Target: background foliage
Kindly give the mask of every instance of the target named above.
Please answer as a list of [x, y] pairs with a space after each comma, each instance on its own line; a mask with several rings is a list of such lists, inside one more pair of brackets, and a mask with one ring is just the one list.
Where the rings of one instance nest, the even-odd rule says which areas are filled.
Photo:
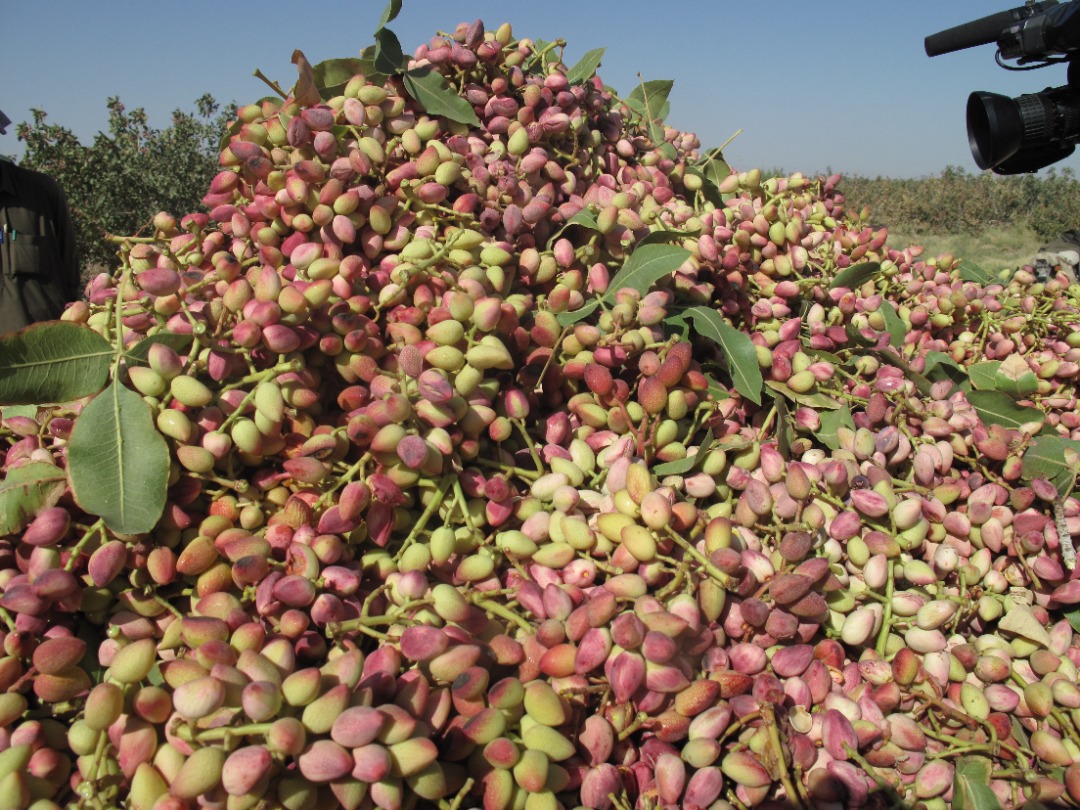
[[994, 227], [1017, 226], [1031, 229], [1045, 241], [1066, 230], [1080, 227], [1080, 182], [1071, 169], [1051, 170], [1044, 176], [1027, 175], [1003, 177], [988, 172], [973, 174], [960, 167], [950, 166], [937, 176], [914, 179], [872, 178], [846, 175], [840, 185], [854, 211], [866, 206], [871, 209], [871, 221], [889, 226], [890, 230], [936, 235], [970, 233]]
[[135, 234], [146, 229], [154, 214], [163, 210], [175, 213], [203, 210], [199, 202], [217, 169], [218, 145], [229, 119], [235, 116], [235, 105], [222, 106], [208, 93], [196, 100], [194, 110], [175, 110], [169, 128], [153, 129], [143, 108], [128, 110], [118, 97], [108, 98], [108, 132], [99, 132], [91, 145], [85, 145], [65, 126], [48, 122], [46, 111], [35, 108], [33, 121], [18, 124], [17, 137], [27, 145], [20, 164], [52, 175], [64, 188], [73, 211], [81, 266], [86, 268], [96, 264], [115, 265], [117, 249], [103, 239], [104, 233]]

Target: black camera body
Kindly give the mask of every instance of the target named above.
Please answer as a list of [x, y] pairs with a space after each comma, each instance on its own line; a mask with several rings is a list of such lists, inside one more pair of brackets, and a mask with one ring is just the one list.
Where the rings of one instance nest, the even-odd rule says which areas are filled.
[[[1050, 0], [1045, 2], [1030, 2], [1024, 6], [984, 17], [929, 36], [925, 41], [926, 54], [931, 57], [985, 44], [997, 43], [997, 62], [1006, 69], [1025, 70], [1063, 63], [1068, 65], [1066, 85], [1012, 98], [978, 90], [969, 96], [966, 113], [969, 143], [976, 165], [1003, 175], [1034, 172], [1071, 155], [1080, 137], [1080, 0], [1063, 3]], [[1006, 64], [1005, 60], [1017, 60], [1016, 68]]]

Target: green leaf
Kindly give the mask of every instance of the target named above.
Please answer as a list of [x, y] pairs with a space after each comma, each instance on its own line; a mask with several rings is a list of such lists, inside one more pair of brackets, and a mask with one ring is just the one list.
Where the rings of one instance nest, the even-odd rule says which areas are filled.
[[148, 365], [148, 354], [151, 347], [155, 344], [163, 344], [168, 346], [179, 353], [186, 349], [193, 339], [192, 335], [177, 334], [162, 332], [139, 341], [134, 347], [124, 353], [124, 359], [131, 365]]
[[570, 218], [566, 223], [564, 227], [572, 225], [579, 225], [594, 230], [598, 230], [599, 226], [595, 215], [587, 208], [583, 208]]
[[958, 759], [954, 774], [953, 799], [953, 810], [1001, 810], [1000, 803], [989, 785], [992, 774], [992, 762], [988, 757], [976, 756], [965, 756]]
[[342, 94], [345, 86], [352, 77], [363, 72], [366, 76], [365, 63], [359, 58], [342, 58], [323, 61], [313, 67], [316, 85], [320, 92], [321, 97], [326, 100]]
[[1002, 361], [995, 374], [995, 380], [996, 390], [1005, 392], [1016, 398], [1024, 398], [1037, 391], [1038, 379], [1025, 359], [1018, 354], [1010, 354]]
[[892, 302], [887, 300], [883, 300], [879, 309], [885, 322], [885, 327], [890, 337], [889, 344], [895, 348], [899, 349], [903, 347], [905, 338], [908, 331], [908, 326], [904, 324]]
[[711, 428], [709, 429], [699, 446], [696, 454], [661, 464], [653, 468], [653, 472], [660, 477], [668, 475], [683, 475], [691, 471], [703, 461], [707, 453], [714, 443], [714, 439]]
[[1070, 625], [1076, 632], [1080, 633], [1080, 606], [1065, 614], [1065, 617], [1068, 621]]
[[568, 326], [578, 322], [592, 313], [599, 305], [601, 299], [595, 298], [585, 303], [580, 309], [572, 311], [564, 311], [556, 315], [557, 322], [562, 326]]
[[653, 80], [651, 81], [644, 81], [632, 90], [626, 100], [627, 106], [640, 115], [647, 121], [663, 120], [668, 114], [670, 108], [668, 97], [673, 86], [673, 80]]
[[856, 290], [880, 272], [881, 268], [880, 264], [876, 262], [865, 262], [860, 264], [850, 265], [837, 274], [828, 288], [833, 289], [841, 287]]
[[924, 355], [925, 364], [923, 374], [929, 379], [934, 382], [944, 379], [948, 379], [960, 390], [967, 392], [971, 390], [971, 384], [965, 369], [957, 363], [948, 355], [942, 352], [930, 351]]
[[727, 369], [738, 392], [756, 404], [761, 405], [763, 380], [758, 364], [755, 347], [749, 336], [733, 327], [715, 310], [702, 306], [686, 309], [686, 314], [693, 320], [695, 331], [718, 345], [724, 353]]
[[605, 48], [598, 48], [589, 51], [572, 67], [566, 72], [566, 78], [570, 84], [580, 84], [585, 82], [592, 78], [600, 64]]
[[697, 166], [706, 179], [718, 188], [721, 182], [731, 174], [731, 167], [723, 158], [721, 148], [717, 147], [705, 152], [702, 158], [698, 161]]
[[988, 425], [997, 424], [1007, 428], [1017, 429], [1022, 425], [1033, 422], [1042, 423], [1045, 418], [1044, 414], [1036, 408], [1020, 406], [1008, 395], [998, 391], [970, 391], [965, 397], [975, 409], [981, 420]]
[[994, 360], [973, 364], [967, 368], [967, 372], [973, 387], [979, 390], [990, 391], [997, 390], [996, 375], [997, 371], [1001, 365], [1001, 361]]
[[847, 405], [843, 405], [838, 409], [824, 412], [820, 414], [821, 425], [815, 436], [824, 444], [832, 450], [838, 449], [840, 445], [837, 436], [837, 428], [844, 427], [855, 431], [855, 425], [850, 410]]
[[0, 419], [5, 419], [20, 416], [36, 419], [39, 408], [37, 405], [14, 405], [0, 408]]
[[772, 380], [766, 380], [765, 385], [775, 392], [799, 405], [813, 408], [817, 410], [835, 410], [842, 407], [842, 403], [820, 392], [810, 393], [799, 393], [794, 391], [785, 383]]
[[535, 39], [533, 46], [532, 53], [527, 57], [527, 61], [524, 67], [533, 67], [539, 64], [543, 66], [551, 65], [560, 61], [560, 49], [553, 43], [543, 39]]
[[[675, 333], [684, 341], [690, 341], [691, 326], [682, 312], [668, 315], [664, 320], [664, 324], [668, 331]], [[726, 392], [723, 398], [727, 398]]]
[[55, 505], [67, 487], [67, 476], [64, 470], [48, 462], [29, 462], [9, 469], [6, 475], [0, 479], [0, 535], [20, 534], [28, 523], [40, 512]]
[[148, 532], [156, 525], [164, 510], [170, 461], [168, 448], [162, 436], [155, 428], [152, 410], [142, 397], [117, 382], [113, 383], [88, 403], [75, 421], [68, 447], [68, 468], [75, 500], [88, 512], [102, 517], [110, 530], [124, 534], [139, 534]]
[[380, 28], [375, 35], [375, 66], [378, 71], [391, 75], [395, 74], [405, 66], [406, 62], [398, 37], [390, 29]]
[[390, 0], [388, 4], [381, 15], [377, 30], [381, 30], [384, 26], [396, 18], [402, 9], [402, 0]]
[[85, 325], [64, 321], [52, 321], [36, 324], [16, 333], [0, 337], [0, 404], [36, 404], [68, 402], [100, 391], [106, 382], [115, 351], [110, 342]]
[[959, 265], [959, 277], [961, 281], [971, 281], [986, 286], [994, 281], [993, 276], [978, 265], [968, 260], [962, 260]]
[[1022, 479], [1029, 480], [1036, 478], [1045, 478], [1053, 483], [1062, 497], [1068, 497], [1074, 488], [1076, 475], [1065, 459], [1066, 450], [1080, 453], [1080, 441], [1057, 436], [1037, 436], [1024, 453], [1022, 468]]
[[595, 231], [599, 231], [599, 227], [596, 217], [589, 208], [583, 208], [572, 216], [556, 231], [548, 238], [546, 245], [549, 249], [556, 242], [569, 227], [574, 226], [578, 226]]
[[615, 292], [628, 286], [644, 295], [657, 281], [673, 273], [692, 255], [690, 251], [678, 246], [659, 244], [651, 244], [637, 248], [611, 280], [605, 298], [613, 300]]
[[457, 94], [442, 74], [424, 65], [404, 72], [404, 82], [407, 91], [429, 115], [437, 115], [458, 123], [475, 126], [481, 125], [472, 106], [468, 101]]
[[726, 400], [730, 398], [730, 392], [728, 388], [720, 383], [710, 374], [705, 375], [707, 386], [707, 392], [712, 399], [716, 401]]
[[636, 249], [640, 249], [642, 246], [650, 244], [661, 244], [678, 242], [686, 238], [692, 238], [697, 236], [701, 230], [694, 230], [690, 231], [658, 229], [651, 231], [636, 243]]

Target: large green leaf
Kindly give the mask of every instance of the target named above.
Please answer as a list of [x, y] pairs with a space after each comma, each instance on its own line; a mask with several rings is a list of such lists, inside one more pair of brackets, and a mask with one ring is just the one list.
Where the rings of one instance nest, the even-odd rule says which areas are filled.
[[834, 410], [841, 407], [842, 403], [820, 392], [808, 393], [800, 393], [793, 390], [785, 383], [772, 380], [766, 380], [765, 385], [775, 392], [799, 405], [813, 408], [820, 411], [825, 410]]
[[961, 281], [971, 281], [986, 286], [994, 281], [993, 276], [977, 264], [968, 260], [962, 260], [959, 265], [959, 277]]
[[441, 116], [455, 122], [479, 127], [480, 123], [471, 104], [456, 93], [442, 74], [424, 65], [404, 72], [404, 81], [407, 92], [415, 99], [428, 114]]
[[589, 315], [596, 310], [600, 303], [600, 299], [595, 298], [585, 303], [580, 309], [572, 311], [565, 311], [557, 314], [556, 318], [558, 323], [562, 326], [567, 326], [576, 323]]
[[1074, 491], [1076, 472], [1065, 459], [1067, 449], [1080, 454], [1080, 441], [1057, 436], [1038, 436], [1030, 444], [1023, 456], [1022, 477], [1026, 480], [1037, 478], [1045, 478], [1055, 485], [1059, 494], [1063, 497], [1067, 497]]
[[851, 265], [839, 272], [834, 278], [829, 289], [843, 287], [855, 290], [859, 288], [867, 281], [873, 278], [882, 269], [878, 262], [863, 262], [865, 263]]
[[954, 810], [1002, 810], [996, 795], [989, 786], [992, 774], [992, 762], [988, 757], [976, 756], [966, 756], [958, 759], [954, 773], [953, 798], [952, 806]]
[[316, 83], [321, 97], [325, 100], [341, 95], [348, 81], [357, 74], [365, 73], [365, 63], [356, 58], [342, 58], [327, 60], [316, 64], [313, 68]]
[[627, 97], [626, 102], [629, 107], [648, 121], [664, 120], [669, 112], [668, 96], [673, 86], [673, 81], [669, 80], [642, 81]]
[[951, 356], [943, 352], [929, 351], [924, 356], [925, 363], [923, 374], [929, 379], [934, 382], [945, 379], [952, 381], [957, 388], [965, 392], [971, 391], [971, 383], [965, 369], [953, 360]]
[[636, 249], [610, 282], [605, 298], [612, 299], [618, 290], [627, 287], [634, 289], [644, 295], [657, 281], [669, 275], [679, 268], [691, 255], [690, 251], [678, 246], [662, 244], [647, 244]]
[[[610, 302], [614, 300], [615, 294], [620, 289], [628, 287], [645, 294], [656, 281], [669, 275], [681, 266], [692, 254], [682, 247], [662, 244], [648, 244], [635, 249], [623, 266], [610, 281], [607, 292], [599, 299], [593, 299], [575, 311], [559, 313], [557, 320], [561, 325], [565, 326], [578, 322], [593, 312], [599, 305], [601, 301]], [[583, 210], [566, 224], [583, 224], [588, 226], [588, 221], [576, 223], [572, 221], [585, 214], [592, 219], [592, 215]]]
[[170, 456], [166, 443], [155, 427], [151, 408], [140, 395], [114, 382], [85, 406], [76, 420], [68, 445], [68, 467], [72, 488], [77, 502], [87, 511], [102, 517], [110, 530], [125, 534], [147, 533], [158, 523], [165, 505]]
[[390, 29], [380, 28], [375, 35], [376, 46], [375, 51], [375, 63], [376, 69], [391, 76], [405, 67], [406, 61], [398, 38]]
[[728, 324], [718, 312], [707, 307], [699, 306], [687, 309], [686, 314], [693, 320], [695, 331], [718, 345], [724, 353], [727, 369], [738, 392], [756, 404], [761, 404], [763, 380], [757, 360], [756, 350], [749, 336]]
[[381, 30], [387, 24], [396, 18], [402, 9], [402, 0], [390, 0], [382, 13], [377, 30]]
[[855, 426], [851, 412], [847, 405], [843, 405], [838, 409], [820, 413], [821, 426], [815, 435], [823, 444], [833, 450], [839, 449], [839, 441], [837, 435], [838, 428], [845, 427], [851, 430], [855, 430]]
[[653, 473], [658, 476], [673, 475], [683, 475], [691, 471], [702, 462], [714, 443], [713, 431], [708, 428], [696, 454], [661, 464], [653, 468]]
[[605, 50], [604, 48], [598, 48], [589, 51], [572, 67], [566, 72], [566, 78], [570, 84], [580, 84], [585, 82], [592, 78], [599, 66]]
[[105, 385], [115, 350], [107, 340], [87, 326], [65, 321], [51, 321], [37, 324], [15, 333], [0, 337], [0, 404], [37, 404], [67, 402], [95, 393]]
[[1033, 422], [1043, 423], [1045, 415], [1037, 409], [1018, 405], [1011, 397], [998, 391], [971, 391], [966, 394], [967, 399], [974, 408], [982, 421], [987, 425], [996, 424], [1012, 429], [1016, 429], [1025, 424]]
[[996, 373], [1002, 361], [994, 360], [972, 364], [966, 369], [973, 387], [979, 390], [988, 391], [997, 390]]
[[151, 347], [158, 343], [166, 345], [179, 353], [184, 351], [194, 338], [190, 335], [162, 332], [143, 339], [123, 355], [129, 365], [148, 365], [148, 354]]
[[880, 311], [885, 322], [885, 326], [886, 330], [890, 336], [889, 344], [898, 349], [903, 348], [905, 337], [909, 329], [900, 317], [894, 305], [889, 300], [883, 300], [880, 307]]
[[701, 230], [692, 230], [688, 231], [676, 230], [657, 229], [651, 231], [636, 243], [636, 249], [640, 249], [643, 245], [672, 243], [679, 242], [686, 238], [692, 238], [697, 236]]
[[1038, 379], [1025, 359], [1020, 354], [1009, 354], [1000, 364], [995, 374], [995, 382], [996, 390], [1004, 392], [1016, 398], [1022, 398], [1032, 395], [1038, 388]]
[[67, 476], [64, 470], [48, 462], [30, 462], [11, 468], [0, 481], [0, 536], [18, 534], [41, 510], [54, 506], [65, 490], [67, 483]]
[[697, 167], [708, 181], [718, 188], [721, 182], [725, 180], [731, 173], [731, 167], [723, 158], [722, 150], [718, 147], [706, 151], [698, 162]]

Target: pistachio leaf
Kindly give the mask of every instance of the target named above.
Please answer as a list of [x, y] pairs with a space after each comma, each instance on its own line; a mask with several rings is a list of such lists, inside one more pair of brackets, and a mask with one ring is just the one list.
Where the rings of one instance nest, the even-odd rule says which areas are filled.
[[315, 106], [321, 102], [322, 98], [317, 87], [314, 71], [312, 67], [301, 50], [295, 49], [292, 55], [292, 63], [298, 67], [298, 78], [293, 90], [293, 96], [296, 103], [302, 107]]
[[837, 428], [844, 427], [855, 431], [855, 424], [851, 412], [846, 404], [837, 409], [820, 413], [820, 419], [821, 425], [815, 436], [830, 449], [835, 450], [839, 448], [839, 441], [837, 437]]
[[975, 409], [981, 420], [988, 425], [997, 424], [1007, 428], [1019, 429], [1022, 425], [1034, 422], [1042, 423], [1045, 418], [1044, 414], [1038, 409], [1018, 405], [1011, 397], [998, 391], [971, 391], [966, 394], [966, 398]]
[[471, 104], [455, 92], [442, 74], [427, 66], [422, 66], [405, 71], [404, 76], [405, 87], [410, 96], [430, 115], [443, 117], [455, 122], [479, 127], [480, 123]]
[[695, 331], [718, 345], [724, 353], [727, 369], [738, 392], [754, 403], [760, 405], [762, 401], [763, 380], [757, 360], [756, 350], [749, 336], [730, 325], [716, 310], [702, 306], [687, 308], [686, 313], [693, 321]]
[[585, 303], [580, 309], [572, 311], [566, 311], [556, 314], [556, 320], [562, 326], [568, 326], [578, 322], [592, 313], [599, 305], [601, 299], [595, 298]]
[[165, 441], [155, 426], [151, 408], [140, 395], [115, 381], [85, 406], [75, 421], [68, 446], [68, 470], [75, 499], [86, 511], [102, 517], [110, 530], [124, 534], [139, 534], [148, 532], [156, 525], [164, 510], [170, 465], [170, 455]]
[[1041, 435], [1034, 438], [1024, 453], [1022, 461], [1022, 479], [1029, 481], [1035, 478], [1045, 478], [1055, 485], [1062, 497], [1068, 497], [1073, 491], [1076, 474], [1066, 459], [1066, 451], [1080, 452], [1080, 441], [1058, 436]]
[[994, 281], [993, 276], [987, 271], [977, 264], [968, 260], [961, 260], [959, 267], [959, 277], [961, 281], [971, 281], [984, 286], [988, 285]]
[[1044, 626], [1040, 623], [1029, 606], [1014, 603], [1008, 611], [998, 622], [998, 629], [1018, 636], [1048, 648], [1051, 646], [1051, 638]]
[[20, 331], [0, 337], [0, 404], [38, 404], [68, 402], [97, 392], [105, 385], [115, 351], [110, 342], [87, 326], [67, 321], [50, 321], [36, 324]]
[[342, 58], [338, 59], [325, 60], [317, 64], [313, 68], [315, 83], [318, 88], [322, 99], [326, 101], [336, 96], [342, 95], [345, 87], [349, 80], [355, 75], [366, 72], [362, 60], [355, 58]]
[[130, 349], [124, 353], [124, 359], [131, 365], [148, 365], [148, 355], [151, 347], [155, 344], [163, 344], [168, 346], [179, 353], [184, 351], [194, 338], [190, 335], [162, 332], [143, 339]]
[[389, 75], [395, 74], [405, 66], [406, 61], [398, 38], [390, 29], [380, 28], [375, 35], [375, 63], [376, 69]]
[[908, 331], [908, 327], [904, 323], [900, 317], [893, 303], [887, 300], [883, 300], [879, 309], [885, 322], [885, 327], [890, 337], [889, 344], [895, 348], [900, 349], [904, 344], [905, 337]]
[[567, 81], [571, 84], [581, 84], [592, 78], [600, 64], [605, 50], [604, 48], [598, 48], [589, 51], [572, 67], [567, 71], [566, 75]]
[[690, 251], [678, 246], [662, 244], [648, 244], [637, 248], [611, 280], [604, 299], [614, 300], [614, 294], [620, 289], [629, 287], [644, 295], [657, 281], [670, 275], [692, 256]]
[[709, 429], [699, 446], [696, 454], [659, 465], [653, 468], [653, 473], [659, 477], [669, 475], [683, 475], [691, 471], [704, 460], [705, 456], [715, 442], [711, 429]]
[[67, 487], [67, 476], [64, 470], [48, 462], [30, 462], [10, 468], [6, 475], [0, 479], [0, 535], [13, 535], [21, 533], [28, 523], [40, 512], [55, 505]]
[[402, 9], [402, 0], [390, 0], [381, 15], [377, 30], [381, 30], [387, 24], [396, 18]]
[[819, 392], [809, 393], [800, 393], [793, 390], [785, 383], [772, 380], [766, 380], [765, 385], [778, 394], [799, 405], [813, 408], [817, 410], [835, 410], [841, 408], [841, 403], [825, 394]]
[[835, 276], [828, 288], [832, 289], [843, 287], [853, 290], [857, 289], [880, 272], [882, 266], [876, 262], [866, 262], [858, 264], [853, 264], [842, 270]]
[[972, 385], [975, 389], [987, 391], [997, 390], [996, 374], [1002, 361], [992, 360], [973, 364], [967, 367], [967, 372]]
[[1029, 396], [1037, 390], [1038, 379], [1025, 359], [1018, 354], [1009, 354], [1001, 363], [995, 374], [996, 389], [1018, 398]]
[[629, 95], [626, 100], [627, 106], [647, 121], [663, 120], [667, 116], [669, 109], [668, 96], [673, 86], [673, 81], [669, 80], [642, 81]]
[[953, 794], [952, 807], [956, 810], [1001, 810], [1001, 805], [996, 795], [989, 786], [993, 764], [989, 757], [975, 756], [966, 756], [958, 759], [954, 773]]
[[642, 246], [652, 244], [663, 244], [681, 242], [683, 239], [696, 237], [700, 232], [699, 230], [686, 231], [678, 230], [655, 229], [651, 231], [642, 238], [636, 242], [636, 249], [640, 249]]

